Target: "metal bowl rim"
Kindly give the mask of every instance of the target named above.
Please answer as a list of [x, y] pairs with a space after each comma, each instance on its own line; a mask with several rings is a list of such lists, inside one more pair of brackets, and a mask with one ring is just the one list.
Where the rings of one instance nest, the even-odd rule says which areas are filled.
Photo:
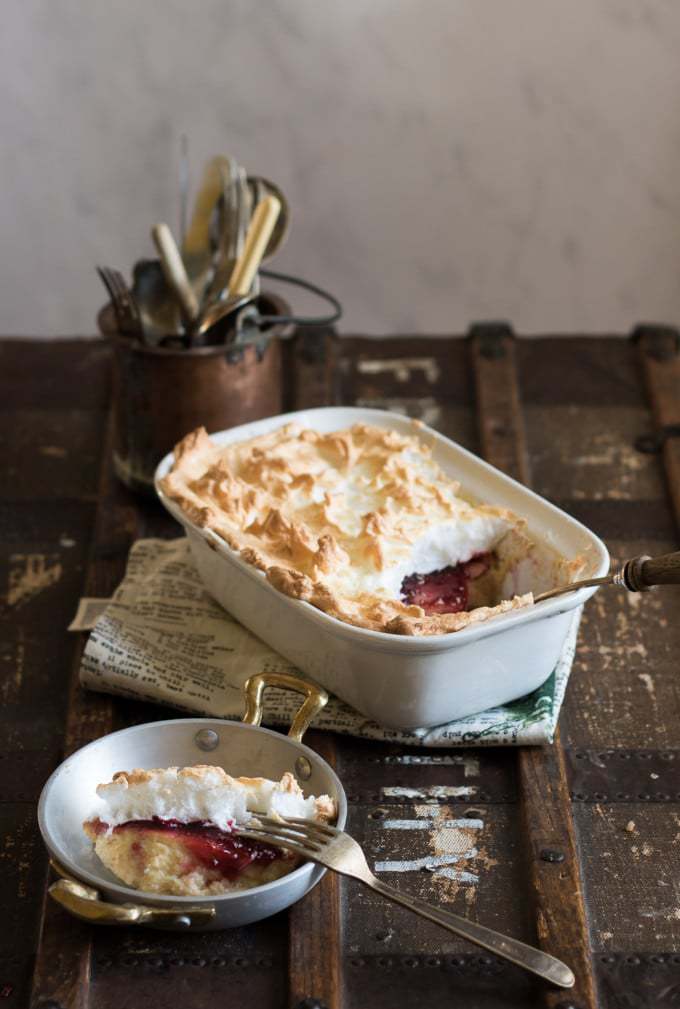
[[[323, 868], [312, 862], [306, 862], [291, 872], [271, 882], [247, 889], [208, 897], [179, 896], [160, 894], [135, 889], [101, 878], [79, 867], [53, 843], [50, 829], [45, 817], [45, 807], [54, 781], [67, 765], [85, 751], [95, 746], [103, 740], [156, 726], [175, 725], [214, 725], [262, 733], [279, 739], [288, 737], [277, 731], [228, 719], [208, 718], [181, 718], [163, 720], [131, 726], [104, 735], [81, 747], [60, 763], [48, 778], [41, 792], [37, 810], [39, 828], [44, 842], [50, 853], [76, 878], [91, 885], [104, 894], [114, 893], [137, 903], [143, 902], [143, 898], [152, 899], [155, 906], [169, 905], [198, 906], [232, 901], [254, 893], [261, 894], [270, 893], [288, 881], [309, 874], [316, 868]], [[337, 787], [338, 815], [335, 822], [340, 829], [344, 829], [347, 816], [347, 801], [344, 787], [332, 767], [318, 754], [303, 743], [290, 739], [291, 744], [300, 749], [301, 754], [321, 763]]]

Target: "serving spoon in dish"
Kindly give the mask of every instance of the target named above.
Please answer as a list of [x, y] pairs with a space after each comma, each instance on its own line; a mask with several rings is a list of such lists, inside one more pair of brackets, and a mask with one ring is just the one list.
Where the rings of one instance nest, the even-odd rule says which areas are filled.
[[602, 577], [581, 580], [564, 585], [536, 595], [533, 601], [536, 603], [583, 588], [596, 586], [613, 585], [625, 588], [631, 592], [645, 592], [658, 585], [680, 584], [680, 551], [653, 558], [645, 554], [631, 559]]

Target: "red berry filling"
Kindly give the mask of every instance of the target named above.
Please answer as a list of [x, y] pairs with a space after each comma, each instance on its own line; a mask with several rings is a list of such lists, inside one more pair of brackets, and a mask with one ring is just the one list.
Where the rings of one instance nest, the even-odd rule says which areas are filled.
[[477, 555], [467, 562], [425, 574], [413, 574], [404, 578], [401, 588], [402, 597], [408, 604], [420, 606], [429, 615], [462, 612], [468, 610], [469, 600], [469, 583], [486, 572], [491, 564], [492, 556], [489, 552]]
[[114, 831], [131, 830], [158, 832], [167, 832], [178, 838], [194, 859], [209, 869], [215, 870], [228, 879], [233, 880], [250, 865], [254, 863], [267, 864], [285, 856], [281, 849], [260, 842], [240, 837], [233, 833], [224, 831], [208, 823], [202, 822], [185, 823], [175, 820], [165, 820], [155, 817], [150, 820], [129, 821], [114, 828]]

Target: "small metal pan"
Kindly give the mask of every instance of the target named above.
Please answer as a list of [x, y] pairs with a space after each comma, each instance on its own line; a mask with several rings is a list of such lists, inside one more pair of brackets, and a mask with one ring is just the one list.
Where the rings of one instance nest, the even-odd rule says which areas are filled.
[[[315, 684], [287, 674], [267, 673], [252, 677], [245, 683], [246, 712], [242, 723], [213, 719], [192, 718], [169, 720], [135, 726], [102, 737], [74, 753], [57, 768], [42, 790], [38, 812], [40, 830], [51, 857], [51, 864], [61, 878], [48, 889], [51, 897], [76, 917], [95, 924], [135, 924], [175, 930], [217, 930], [244, 925], [275, 914], [293, 904], [318, 883], [326, 870], [312, 863], [305, 863], [284, 877], [255, 888], [209, 898], [180, 897], [146, 893], [122, 885], [100, 862], [81, 826], [93, 810], [96, 786], [120, 770], [212, 763], [224, 767], [230, 774], [279, 778], [286, 771], [294, 771], [306, 794], [327, 794], [334, 798], [338, 807], [337, 826], [344, 827], [348, 810], [343, 786], [328, 763], [301, 742], [304, 731], [329, 698], [325, 691]], [[269, 686], [285, 687], [307, 695], [286, 736], [260, 727], [263, 690]]]

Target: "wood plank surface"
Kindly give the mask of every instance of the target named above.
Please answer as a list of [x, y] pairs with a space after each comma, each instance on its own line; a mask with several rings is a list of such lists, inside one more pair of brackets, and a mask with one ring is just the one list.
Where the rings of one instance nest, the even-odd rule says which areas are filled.
[[[680, 530], [680, 351], [677, 331], [655, 331], [648, 328], [640, 333], [639, 346], [641, 363], [656, 430], [662, 437], [661, 449], [667, 481], [667, 486], [677, 524]], [[663, 439], [664, 431], [670, 436]]]
[[[79, 923], [75, 928], [64, 929], [63, 913], [45, 894], [40, 937], [36, 957], [31, 1005], [37, 1008], [53, 1004], [85, 1009], [89, 1003], [93, 930]], [[139, 532], [135, 510], [125, 491], [114, 478], [111, 462], [112, 425], [110, 419], [103, 447], [97, 514], [84, 591], [84, 595], [106, 598], [113, 592], [122, 575], [121, 561]], [[69, 689], [63, 749], [63, 757], [114, 729], [114, 702], [110, 696], [99, 694], [86, 694], [79, 685], [79, 671], [84, 639], [79, 635], [74, 655]]]
[[[0, 878], [7, 927], [0, 938], [0, 995], [8, 1008], [29, 1006], [32, 968], [36, 962], [33, 1005], [46, 1009], [121, 1009], [180, 1001], [184, 1009], [252, 1004], [265, 1009], [326, 1003], [329, 1009], [428, 1005], [469, 1009], [532, 1009], [545, 1003], [545, 991], [519, 971], [373, 897], [351, 882], [329, 878], [288, 914], [233, 932], [185, 935], [133, 929], [87, 929], [55, 907], [45, 908], [41, 945], [35, 953], [47, 865], [33, 814], [40, 787], [63, 752], [113, 727], [169, 716], [166, 708], [85, 694], [74, 685], [79, 640], [64, 631], [82, 591], [105, 596], [120, 578], [130, 542], [138, 535], [178, 536], [179, 530], [153, 502], [134, 498], [110, 478], [103, 436], [108, 400], [108, 351], [102, 341], [0, 341], [0, 429], [7, 477], [0, 489], [0, 570], [6, 586], [0, 609], [0, 656], [10, 673], [2, 685], [0, 803], [6, 871]], [[457, 883], [418, 870], [386, 875], [395, 885], [532, 942], [545, 925], [543, 940], [573, 966], [577, 954], [593, 961], [599, 1001], [583, 990], [548, 998], [564, 1006], [650, 1009], [671, 1003], [680, 981], [680, 721], [678, 593], [668, 590], [639, 598], [601, 592], [587, 606], [561, 722], [562, 751], [487, 749], [430, 751], [332, 736], [309, 737], [336, 765], [350, 798], [350, 825], [374, 862], [392, 856], [409, 861], [469, 834], [475, 843], [462, 868], [471, 881]], [[646, 331], [636, 345], [620, 340], [581, 338], [513, 342], [512, 381], [504, 388], [498, 371], [509, 365], [489, 347], [473, 369], [468, 340], [401, 337], [379, 341], [315, 333], [287, 347], [286, 408], [291, 409], [336, 401], [392, 409], [421, 419], [520, 476], [601, 533], [617, 558], [672, 549], [676, 543], [674, 438], [658, 454], [638, 453], [635, 439], [676, 421], [680, 391], [674, 334]], [[435, 787], [444, 784], [469, 790], [459, 798], [424, 803], [390, 797], [394, 786]], [[581, 877], [588, 912], [563, 932], [568, 890]], [[539, 886], [537, 906], [527, 900], [527, 864]], [[564, 852], [565, 862], [544, 862], [539, 853], [546, 847]], [[570, 789], [574, 824], [565, 823], [565, 789]], [[548, 893], [543, 918], [535, 913]], [[73, 686], [67, 724], [68, 682]], [[469, 828], [442, 826], [467, 820]]]
[[[598, 1009], [590, 950], [589, 931], [583, 894], [565, 765], [558, 730], [553, 746], [519, 748], [518, 763], [522, 834], [526, 843], [537, 939], [541, 947], [570, 966], [577, 982], [568, 995], [572, 1002], [587, 1009]], [[527, 442], [521, 405], [514, 337], [506, 334], [484, 334], [484, 330], [471, 334], [471, 357], [475, 378], [482, 453], [489, 462], [526, 485], [531, 482]], [[545, 990], [543, 1000], [549, 1008], [565, 1003], [565, 992]]]
[[[333, 873], [326, 873], [320, 884], [289, 910], [288, 917], [288, 1000], [292, 1009], [300, 1005], [313, 1009], [315, 1002], [330, 1009], [343, 1009], [342, 962], [341, 878]], [[303, 334], [291, 347], [293, 354], [288, 367], [290, 382], [288, 409], [295, 410], [331, 404], [334, 397], [334, 375], [336, 364], [336, 342], [331, 332], [314, 330]], [[309, 733], [305, 740], [333, 767], [337, 767], [337, 749], [335, 737], [331, 734]]]

